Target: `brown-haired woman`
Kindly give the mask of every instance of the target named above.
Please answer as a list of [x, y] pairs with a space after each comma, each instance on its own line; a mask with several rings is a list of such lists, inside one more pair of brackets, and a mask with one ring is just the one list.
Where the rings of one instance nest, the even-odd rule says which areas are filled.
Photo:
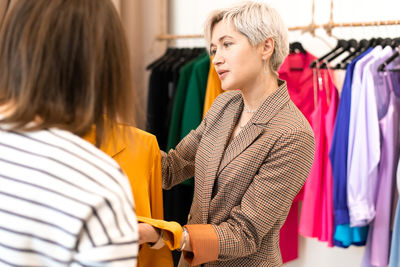
[[3, 21], [0, 33], [0, 234], [0, 262], [11, 265], [55, 266], [59, 265], [136, 266], [138, 233], [133, 201], [129, 184], [118, 164], [94, 146], [80, 138], [90, 132], [95, 127], [96, 145], [100, 147], [108, 132], [118, 132], [117, 119], [130, 123], [133, 117], [131, 104], [132, 96], [128, 51], [121, 24], [117, 13], [110, 0], [17, 0]]

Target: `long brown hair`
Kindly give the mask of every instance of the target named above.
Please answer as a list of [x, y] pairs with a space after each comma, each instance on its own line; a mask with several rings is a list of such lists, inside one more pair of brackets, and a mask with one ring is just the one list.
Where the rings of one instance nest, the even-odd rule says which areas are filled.
[[134, 119], [133, 108], [133, 95], [128, 48], [119, 16], [110, 0], [18, 0], [6, 16], [0, 31], [0, 105], [12, 104], [11, 113], [0, 121], [13, 125], [13, 130], [30, 131], [54, 127], [67, 130], [80, 136], [86, 135], [95, 125], [96, 131], [96, 145], [99, 146], [104, 139], [106, 130], [117, 130], [117, 120], [132, 124]]

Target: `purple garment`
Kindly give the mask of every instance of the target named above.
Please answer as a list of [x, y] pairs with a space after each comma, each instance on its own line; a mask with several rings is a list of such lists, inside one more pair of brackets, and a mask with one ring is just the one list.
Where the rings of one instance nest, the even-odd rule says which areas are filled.
[[[381, 58], [372, 64], [371, 67], [373, 77], [380, 131], [381, 149], [377, 179], [375, 207], [376, 213], [375, 218], [370, 224], [367, 242], [361, 267], [380, 266], [387, 266], [389, 257], [390, 231], [390, 223], [392, 195], [398, 158], [398, 139], [399, 100], [396, 94], [398, 90], [393, 88], [391, 81], [388, 74], [376, 71], [379, 65], [387, 58], [393, 54], [392, 48], [387, 47], [382, 51]], [[398, 65], [398, 59], [388, 68], [391, 68]]]
[[386, 77], [390, 91], [390, 99], [388, 109], [386, 114], [379, 122], [382, 135], [382, 141], [381, 156], [379, 170], [379, 183], [376, 207], [376, 213], [372, 235], [371, 264], [375, 266], [387, 266], [389, 261], [390, 237], [390, 224], [394, 189], [395, 187], [396, 174], [398, 159], [398, 151], [400, 147], [398, 135], [399, 119], [399, 110], [400, 100], [395, 93], [388, 74]]

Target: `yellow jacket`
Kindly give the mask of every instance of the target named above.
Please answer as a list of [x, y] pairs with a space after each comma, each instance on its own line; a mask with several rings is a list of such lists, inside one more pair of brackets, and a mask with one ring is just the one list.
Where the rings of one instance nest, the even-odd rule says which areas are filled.
[[216, 71], [214, 66], [212, 62], [212, 58], [211, 57], [210, 64], [209, 73], [208, 77], [207, 84], [205, 99], [203, 107], [203, 118], [208, 111], [212, 104], [219, 94], [221, 94], [223, 91], [221, 87], [221, 82]]
[[[120, 125], [120, 127], [127, 127], [127, 137], [116, 140], [112, 137], [102, 145], [101, 149], [115, 160], [116, 160], [129, 179], [136, 207], [136, 214], [139, 216], [148, 217], [156, 219], [163, 219], [162, 175], [161, 174], [161, 156], [159, 147], [155, 136], [139, 129], [130, 126]], [[138, 267], [166, 267], [173, 266], [172, 255], [167, 245], [158, 250], [149, 248], [147, 244], [143, 244], [139, 252], [138, 263]], [[91, 143], [95, 143], [95, 134], [94, 131], [84, 138]]]

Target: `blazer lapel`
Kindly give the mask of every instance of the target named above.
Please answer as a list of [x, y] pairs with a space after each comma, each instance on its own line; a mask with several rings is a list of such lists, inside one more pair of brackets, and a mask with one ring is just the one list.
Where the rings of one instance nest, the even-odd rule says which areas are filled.
[[[224, 156], [218, 170], [217, 175], [219, 175], [227, 165], [245, 150], [264, 130], [266, 125], [275, 115], [290, 99], [285, 82], [281, 80], [278, 80], [279, 88], [269, 96], [267, 98], [242, 131], [233, 139], [231, 143], [227, 148], [225, 152]], [[243, 107], [241, 105], [238, 115], [239, 117]], [[236, 121], [232, 126], [234, 128]]]
[[263, 128], [253, 124], [249, 124], [244, 127], [239, 134], [235, 137], [227, 148], [221, 162], [220, 166], [218, 170], [217, 177], [227, 165], [247, 148], [264, 130]]
[[215, 180], [219, 166], [227, 144], [232, 133], [235, 125], [240, 116], [242, 107], [243, 105], [243, 101], [240, 94], [237, 94], [232, 100], [232, 104], [228, 105], [226, 109], [221, 111], [223, 113], [221, 117], [220, 124], [216, 129], [214, 135], [216, 136], [215, 143], [209, 145], [213, 147], [211, 154], [210, 162], [208, 162], [206, 179], [204, 179], [202, 187], [204, 196], [202, 203], [203, 210], [202, 215], [202, 219], [204, 223], [207, 223], [208, 218], [208, 214], [209, 204], [211, 200], [211, 196]]

